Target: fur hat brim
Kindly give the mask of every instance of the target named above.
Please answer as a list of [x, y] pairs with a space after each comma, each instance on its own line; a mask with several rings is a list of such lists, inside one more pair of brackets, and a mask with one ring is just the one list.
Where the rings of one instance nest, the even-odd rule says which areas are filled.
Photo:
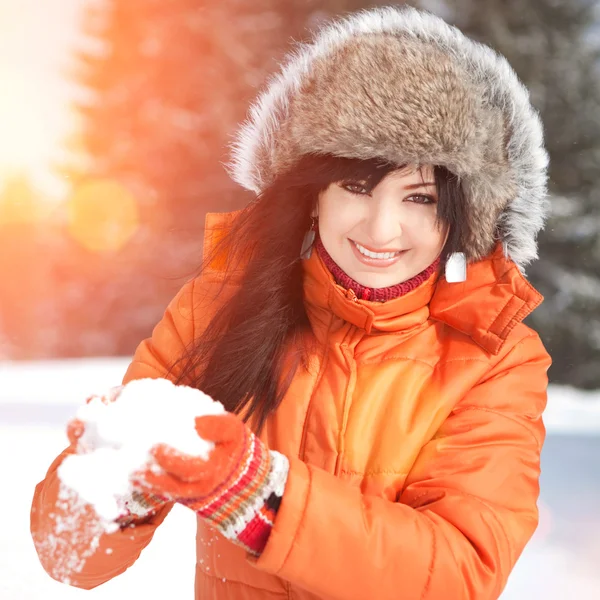
[[358, 13], [324, 27], [311, 44], [299, 47], [252, 106], [249, 119], [239, 131], [233, 152], [231, 174], [238, 183], [258, 194], [304, 155], [318, 153], [361, 159], [382, 158], [399, 165], [426, 164], [443, 166], [460, 178], [468, 202], [465, 252], [470, 262], [486, 256], [500, 239], [506, 255], [522, 268], [537, 256], [537, 234], [543, 225], [546, 208], [547, 153], [544, 148], [541, 123], [525, 89], [506, 60], [487, 47], [474, 42], [436, 16], [406, 7], [375, 9]]

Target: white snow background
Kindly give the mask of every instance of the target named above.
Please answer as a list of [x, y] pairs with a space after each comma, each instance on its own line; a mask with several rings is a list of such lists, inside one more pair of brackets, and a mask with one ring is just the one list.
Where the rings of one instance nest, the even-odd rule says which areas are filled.
[[[148, 600], [192, 598], [195, 557], [195, 517], [188, 508], [175, 507], [137, 563], [122, 575], [91, 591], [78, 590], [56, 582], [46, 575], [38, 561], [29, 532], [29, 510], [34, 487], [43, 477], [52, 460], [66, 445], [65, 424], [88, 395], [119, 384], [127, 364], [127, 359], [95, 359], [20, 363], [0, 361], [0, 461], [2, 525], [0, 531], [0, 599], [5, 600], [66, 600], [84, 598], [99, 600], [140, 596]], [[600, 392], [586, 393], [565, 387], [551, 386], [548, 408], [545, 415], [548, 436], [544, 450], [542, 469], [541, 519], [539, 528], [514, 570], [501, 600], [529, 600], [533, 598], [590, 600], [600, 598], [600, 419]]]

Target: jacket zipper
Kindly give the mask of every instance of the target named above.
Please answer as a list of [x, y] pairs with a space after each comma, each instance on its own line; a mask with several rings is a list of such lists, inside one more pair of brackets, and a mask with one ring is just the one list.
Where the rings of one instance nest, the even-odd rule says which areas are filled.
[[341, 349], [347, 364], [349, 372], [347, 386], [342, 411], [342, 421], [339, 434], [337, 455], [334, 472], [335, 476], [339, 476], [342, 467], [342, 463], [345, 452], [345, 438], [350, 409], [352, 404], [352, 399], [356, 383], [356, 363], [354, 359], [354, 352], [349, 346], [342, 346]]
[[298, 454], [300, 459], [304, 462], [305, 460], [306, 444], [306, 440], [308, 425], [313, 406], [313, 397], [322, 377], [328, 357], [329, 331], [334, 318], [332, 317], [328, 326], [325, 338], [318, 372], [317, 372], [313, 388], [309, 399], [303, 427], [302, 435]]
[[[328, 328], [325, 341], [325, 345], [318, 374], [317, 374], [314, 387], [310, 397], [305, 418], [301, 440], [299, 451], [299, 459], [305, 462], [306, 442], [307, 429], [313, 405], [313, 396], [319, 383], [327, 361], [329, 337], [329, 329], [333, 320], [333, 316]], [[338, 442], [338, 456], [336, 460], [334, 473], [337, 474], [340, 466], [341, 453], [343, 452], [343, 435], [345, 431], [346, 424], [350, 403], [346, 397], [344, 404], [342, 430], [341, 436]], [[355, 293], [352, 289], [347, 289], [345, 293], [346, 297], [353, 302], [358, 304], [358, 299]], [[354, 367], [353, 355], [349, 359], [343, 348], [341, 348], [351, 370], [350, 379], [352, 381], [352, 370]], [[347, 336], [352, 334], [354, 327], [351, 327]], [[348, 390], [352, 389], [350, 380], [348, 386]]]
[[355, 293], [352, 289], [347, 289], [346, 292], [346, 297], [355, 303], [358, 303], [358, 299]]

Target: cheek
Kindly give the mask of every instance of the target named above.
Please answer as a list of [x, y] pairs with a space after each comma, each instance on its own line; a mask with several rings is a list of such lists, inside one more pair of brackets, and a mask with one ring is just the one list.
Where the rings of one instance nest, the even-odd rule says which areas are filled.
[[356, 225], [360, 220], [360, 210], [352, 202], [346, 201], [333, 197], [328, 197], [320, 200], [318, 206], [318, 211], [319, 233], [322, 239], [331, 241], [338, 240], [345, 237]]
[[443, 249], [447, 236], [447, 231], [445, 227], [438, 228], [437, 225], [428, 230], [427, 235], [423, 235], [421, 239], [422, 241], [422, 248], [435, 254], [438, 254]]
[[435, 207], [416, 207], [421, 210], [414, 210], [408, 219], [406, 219], [404, 227], [404, 233], [409, 234], [414, 244], [424, 248], [438, 248], [443, 246], [447, 237], [447, 227], [443, 225], [439, 225], [437, 219], [437, 212]]

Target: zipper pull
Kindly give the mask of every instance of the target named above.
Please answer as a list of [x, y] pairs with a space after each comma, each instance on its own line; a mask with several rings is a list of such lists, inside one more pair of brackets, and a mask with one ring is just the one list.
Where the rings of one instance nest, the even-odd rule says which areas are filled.
[[352, 289], [348, 289], [347, 291], [346, 289], [346, 297], [352, 301], [353, 302], [357, 303], [358, 301], [358, 299], [355, 293]]

